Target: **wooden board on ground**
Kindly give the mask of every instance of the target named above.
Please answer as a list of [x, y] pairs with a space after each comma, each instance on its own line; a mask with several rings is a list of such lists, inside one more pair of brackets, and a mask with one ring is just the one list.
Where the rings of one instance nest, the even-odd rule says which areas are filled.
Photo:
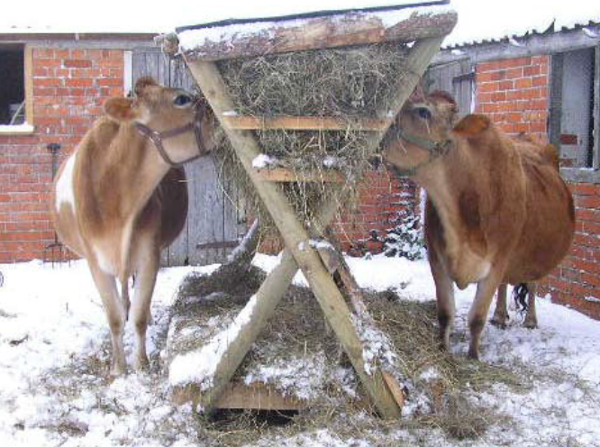
[[[262, 384], [257, 384], [247, 385], [236, 383], [230, 383], [226, 387], [214, 405], [214, 409], [227, 409], [232, 410], [236, 409], [251, 410], [284, 411], [300, 411], [308, 408], [308, 403], [292, 396], [287, 396], [273, 388]], [[173, 401], [177, 404], [182, 404], [187, 402], [191, 402], [195, 405], [201, 404], [201, 392], [193, 386], [189, 386], [175, 389], [173, 393]]]

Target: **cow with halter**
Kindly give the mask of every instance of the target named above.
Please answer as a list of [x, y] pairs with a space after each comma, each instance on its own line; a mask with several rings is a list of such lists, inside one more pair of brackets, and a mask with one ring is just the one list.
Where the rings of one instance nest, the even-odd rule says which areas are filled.
[[[187, 192], [182, 164], [206, 154], [211, 150], [214, 118], [207, 113], [203, 103], [194, 96], [181, 89], [161, 87], [152, 78], [140, 78], [135, 86], [136, 98], [110, 98], [104, 105], [105, 115], [98, 119], [60, 169], [53, 186], [52, 213], [55, 228], [60, 238], [73, 252], [86, 259], [104, 306], [111, 334], [112, 351], [111, 374], [118, 375], [127, 372], [123, 343], [124, 324], [131, 313], [136, 341], [134, 367], [140, 369], [147, 365], [146, 331], [150, 315], [150, 305], [159, 265], [160, 251], [174, 240], [183, 228], [187, 214]], [[128, 291], [129, 278], [135, 274], [136, 278], [131, 310]], [[120, 295], [117, 282], [122, 286]]]
[[574, 230], [574, 210], [572, 197], [553, 162], [549, 162], [551, 149], [505, 135], [486, 116], [474, 114], [467, 116], [456, 124], [457, 106], [452, 97], [444, 92], [435, 92], [429, 95], [415, 94], [407, 101], [385, 139], [383, 157], [393, 167], [410, 176], [426, 190], [425, 231], [430, 266], [436, 287], [437, 308], [442, 346], [447, 349], [455, 312], [453, 289], [454, 282], [462, 290], [472, 283], [477, 283], [477, 290], [468, 318], [471, 336], [468, 356], [478, 359], [480, 339], [495, 291], [504, 283], [515, 284], [530, 283], [543, 277], [563, 259], [570, 247]]

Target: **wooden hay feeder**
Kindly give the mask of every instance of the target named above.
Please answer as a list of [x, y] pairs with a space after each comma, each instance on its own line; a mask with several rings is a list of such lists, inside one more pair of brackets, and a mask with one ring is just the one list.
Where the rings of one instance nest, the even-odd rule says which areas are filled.
[[[295, 408], [297, 404], [265, 390], [229, 385], [231, 378], [277, 306], [299, 268], [303, 272], [327, 320], [351, 362], [371, 402], [384, 418], [400, 417], [403, 398], [400, 388], [393, 378], [380, 370], [367, 368], [363, 356], [364, 347], [354, 322], [353, 315], [359, 314], [362, 307], [360, 290], [339, 253], [328, 244], [314, 244], [317, 229], [325, 228], [332, 219], [339, 204], [343, 202], [344, 187], [336, 196], [327, 199], [315, 213], [316, 221], [307, 223], [299, 217], [283, 192], [280, 182], [310, 182], [323, 176], [306, 174], [300, 176], [284, 168], [273, 170], [255, 169], [252, 162], [263, 152], [253, 131], [261, 130], [332, 131], [349, 128], [348, 122], [339, 117], [325, 116], [241, 116], [232, 113], [236, 108], [218, 66], [217, 61], [303, 51], [362, 46], [390, 42], [406, 43], [410, 48], [399, 72], [402, 81], [383, 109], [375, 116], [366, 116], [354, 121], [353, 126], [368, 133], [365, 150], [372, 154], [376, 151], [389, 126], [416, 85], [447, 34], [454, 28], [457, 16], [443, 1], [432, 4], [327, 12], [265, 19], [235, 20], [180, 29], [177, 35], [164, 38], [163, 46], [172, 50], [178, 48], [196, 81], [223, 128], [230, 143], [281, 235], [286, 245], [279, 264], [269, 275], [234, 323], [235, 327], [212, 370], [208, 386], [182, 381], [175, 383], [175, 395], [178, 401], [190, 400], [208, 410], [231, 407], [241, 408], [284, 409]], [[329, 181], [344, 181], [344, 173], [331, 170], [328, 174]], [[349, 297], [352, 311], [347, 303], [345, 297]]]

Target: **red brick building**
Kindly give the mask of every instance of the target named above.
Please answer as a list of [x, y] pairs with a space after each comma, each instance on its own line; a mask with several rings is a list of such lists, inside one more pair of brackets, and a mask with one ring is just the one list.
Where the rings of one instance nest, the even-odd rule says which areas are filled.
[[595, 318], [600, 318], [600, 64], [600, 24], [590, 22], [589, 24], [542, 34], [532, 33], [526, 36], [506, 38], [493, 42], [454, 46], [441, 52], [434, 61], [432, 80], [438, 86], [454, 92], [463, 110], [487, 114], [505, 131], [514, 134], [525, 132], [545, 141], [550, 141], [560, 149], [561, 171], [573, 194], [576, 208], [576, 234], [571, 252], [565, 260], [542, 284], [541, 294], [549, 293], [553, 301], [570, 305]]
[[[64, 157], [71, 152], [96, 117], [101, 114], [104, 100], [113, 95], [122, 96], [126, 87], [124, 68], [125, 52], [139, 41], [148, 42], [149, 36], [119, 36], [117, 41], [114, 36], [52, 35], [0, 35], [0, 76], [4, 80], [11, 74], [11, 81], [2, 85], [0, 95], [0, 227], [0, 262], [11, 262], [42, 258], [44, 247], [55, 240], [49, 217], [48, 209], [49, 191], [53, 172]], [[21, 111], [17, 116], [7, 113], [10, 106], [13, 112], [21, 103]]]
[[[182, 71], [182, 66], [168, 61], [157, 49], [150, 34], [77, 34], [6, 34], [0, 36], [0, 75], [4, 81], [11, 74], [11, 81], [0, 87], [0, 263], [48, 258], [51, 252], [44, 249], [55, 241], [49, 214], [49, 192], [54, 172], [65, 157], [70, 153], [92, 123], [102, 112], [102, 105], [107, 97], [124, 95], [138, 76], [151, 74], [161, 82], [189, 88], [191, 80]], [[216, 262], [245, 228], [244, 218], [233, 209], [218, 187], [214, 168], [201, 163], [187, 168], [189, 177], [204, 178], [199, 184], [190, 184], [191, 203], [189, 227], [165, 258], [167, 264]], [[385, 233], [406, 210], [412, 211], [416, 203], [416, 189], [407, 181], [389, 177], [387, 172], [368, 173], [368, 179], [360, 194], [360, 207], [346, 212], [334, 227], [344, 249], [359, 254], [381, 250]], [[207, 204], [224, 207], [222, 213], [204, 213]], [[20, 113], [14, 113], [21, 103]], [[9, 122], [16, 114], [18, 119]]]

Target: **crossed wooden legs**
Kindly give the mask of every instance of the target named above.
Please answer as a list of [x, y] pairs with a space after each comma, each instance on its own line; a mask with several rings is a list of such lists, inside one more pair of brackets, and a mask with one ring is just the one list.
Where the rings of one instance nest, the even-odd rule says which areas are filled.
[[[200, 402], [204, 408], [211, 409], [223, 388], [231, 378], [288, 287], [298, 268], [302, 270], [331, 327], [334, 331], [377, 409], [384, 418], [398, 418], [401, 411], [398, 403], [379, 369], [367, 373], [363, 357], [363, 345], [354, 325], [351, 313], [343, 297], [317, 251], [309, 244], [310, 236], [306, 229], [299, 221], [292, 207], [278, 185], [261, 179], [252, 166], [252, 162], [261, 152], [259, 145], [250, 132], [231, 128], [223, 117], [236, 108], [228, 95], [226, 86], [215, 64], [211, 62], [187, 61], [193, 75], [217, 117], [220, 121], [238, 157], [242, 163], [284, 240], [286, 247], [280, 263], [268, 276], [257, 293], [256, 302], [248, 323], [241, 327], [237, 337], [231, 341], [226, 352], [217, 365], [211, 388], [203, 394]], [[395, 97], [391, 98], [389, 115], [395, 116], [416, 85], [432, 57], [439, 48], [443, 38], [423, 39], [413, 46], [404, 66], [404, 80]], [[333, 216], [336, 208], [332, 202], [327, 204], [320, 213], [322, 226], [326, 226]], [[372, 134], [367, 143], [368, 149], [374, 152], [387, 128]]]

